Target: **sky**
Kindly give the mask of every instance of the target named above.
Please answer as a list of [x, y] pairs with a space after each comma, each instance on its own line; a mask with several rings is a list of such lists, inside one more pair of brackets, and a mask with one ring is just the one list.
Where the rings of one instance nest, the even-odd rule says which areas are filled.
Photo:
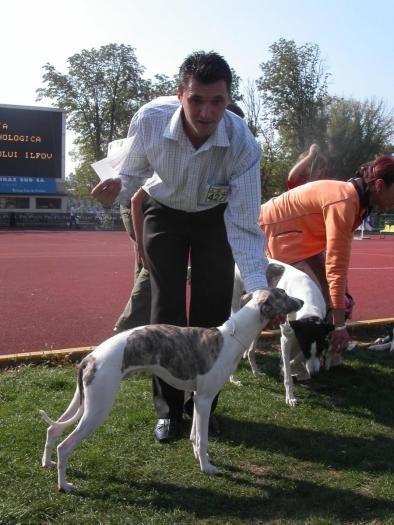
[[[177, 73], [180, 64], [189, 53], [198, 50], [214, 50], [221, 53], [244, 82], [260, 77], [260, 64], [271, 58], [269, 47], [280, 38], [295, 41], [298, 46], [308, 43], [318, 44], [322, 58], [330, 75], [329, 94], [362, 100], [374, 98], [384, 101], [388, 109], [394, 108], [394, 0], [243, 0], [196, 0], [192, 1], [180, 0], [67, 0], [19, 0], [14, 2], [10, 0], [1, 4], [1, 53], [0, 104], [42, 106], [44, 102], [36, 102], [36, 89], [42, 86], [42, 66], [48, 62], [62, 73], [67, 74], [67, 59], [82, 50], [95, 48], [112, 43], [132, 45], [139, 61], [145, 68], [145, 78], [151, 78], [158, 73], [171, 76]], [[66, 132], [66, 152], [72, 149], [73, 134]], [[66, 154], [66, 175], [72, 168], [72, 163]]]

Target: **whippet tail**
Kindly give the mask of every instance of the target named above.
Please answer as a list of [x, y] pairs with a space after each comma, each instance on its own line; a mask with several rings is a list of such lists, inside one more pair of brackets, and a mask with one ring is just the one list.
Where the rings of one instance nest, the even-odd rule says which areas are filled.
[[81, 363], [79, 368], [77, 386], [72, 401], [66, 410], [58, 420], [56, 421], [50, 418], [44, 410], [39, 410], [40, 415], [47, 424], [57, 430], [60, 431], [75, 423], [80, 419], [84, 412], [84, 403], [85, 399], [84, 382], [89, 383], [89, 376], [94, 373], [95, 361], [88, 356]]

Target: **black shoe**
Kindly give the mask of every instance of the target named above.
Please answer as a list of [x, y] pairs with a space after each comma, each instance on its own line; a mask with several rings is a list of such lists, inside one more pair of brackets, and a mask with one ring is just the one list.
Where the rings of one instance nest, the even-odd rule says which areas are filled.
[[181, 429], [181, 421], [172, 419], [158, 419], [154, 431], [154, 436], [157, 441], [161, 443], [167, 443], [176, 439], [180, 435]]

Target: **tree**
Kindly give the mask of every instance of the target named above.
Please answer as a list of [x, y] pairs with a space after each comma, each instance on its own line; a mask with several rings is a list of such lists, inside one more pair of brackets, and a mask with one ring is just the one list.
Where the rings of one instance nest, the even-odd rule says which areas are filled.
[[292, 158], [304, 150], [313, 142], [324, 144], [327, 117], [325, 112], [327, 100], [327, 80], [329, 76], [321, 59], [318, 45], [309, 43], [297, 47], [294, 41], [282, 38], [270, 46], [272, 56], [271, 60], [261, 64], [262, 75], [257, 82], [264, 106], [269, 110], [275, 129], [279, 132], [281, 140]]
[[169, 77], [163, 74], [156, 74], [153, 80], [146, 81], [144, 92], [144, 103], [148, 102], [159, 96], [167, 96], [176, 95], [176, 93], [178, 82], [178, 78], [175, 74], [173, 77]]
[[233, 68], [229, 68], [231, 69], [232, 77], [232, 84], [231, 89], [230, 98], [232, 102], [238, 102], [242, 100], [242, 95], [240, 92], [240, 87], [241, 79], [237, 74]]
[[256, 81], [251, 80], [249, 79], [244, 83], [243, 88], [242, 100], [245, 111], [245, 120], [250, 130], [256, 138], [262, 130], [263, 108], [262, 101], [258, 93]]
[[137, 60], [134, 48], [125, 45], [109, 44], [96, 49], [84, 50], [68, 58], [68, 74], [59, 73], [50, 63], [44, 65], [43, 82], [45, 86], [37, 90], [37, 100], [48, 99], [67, 112], [67, 127], [75, 133], [73, 157], [78, 163], [74, 173], [69, 177], [68, 186], [72, 195], [78, 198], [87, 196], [90, 190], [97, 182], [97, 177], [90, 164], [106, 156], [108, 144], [112, 141], [126, 136], [131, 118], [141, 105], [157, 96], [175, 94], [177, 79], [158, 74], [151, 80], [142, 79], [144, 68]]
[[269, 200], [273, 196], [278, 195], [284, 191], [286, 187], [286, 180], [289, 169], [289, 160], [286, 158], [281, 149], [278, 134], [274, 127], [273, 122], [268, 112], [268, 108], [264, 106], [257, 88], [257, 82], [250, 79], [243, 83], [242, 100], [245, 116], [245, 120], [252, 133], [261, 144], [263, 154], [260, 168], [262, 195], [263, 201]]
[[362, 102], [350, 99], [337, 98], [332, 100], [328, 113], [328, 119], [327, 138], [329, 159], [332, 176], [337, 179], [346, 180], [354, 175], [360, 165], [380, 154], [393, 152], [392, 143], [394, 136], [394, 112], [386, 109], [383, 101], [373, 100], [366, 100]]
[[69, 66], [67, 74], [63, 74], [55, 70], [54, 66], [48, 63], [43, 68], [45, 72], [43, 76], [44, 87], [37, 90], [37, 100], [47, 98], [56, 102], [57, 106], [67, 111], [68, 117], [67, 122], [68, 128], [74, 131], [77, 137], [75, 143], [91, 153], [96, 161], [106, 156], [108, 142], [126, 136], [130, 116], [137, 110], [141, 103], [146, 85], [142, 78], [143, 68], [139, 63], [135, 55], [134, 48], [125, 45], [109, 44], [96, 49], [86, 50], [74, 55], [68, 59]]
[[95, 160], [91, 151], [83, 147], [83, 145], [78, 145], [75, 150], [71, 152], [71, 155], [76, 162], [77, 160], [77, 166], [74, 172], [70, 174], [66, 180], [66, 185], [69, 195], [76, 199], [91, 198], [90, 192], [97, 183], [98, 182], [98, 178], [91, 165]]

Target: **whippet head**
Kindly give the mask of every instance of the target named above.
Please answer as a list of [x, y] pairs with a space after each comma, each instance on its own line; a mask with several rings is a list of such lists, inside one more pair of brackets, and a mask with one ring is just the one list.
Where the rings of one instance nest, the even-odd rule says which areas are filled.
[[284, 290], [276, 288], [285, 270], [284, 266], [274, 263], [270, 263], [267, 268], [266, 273], [267, 281], [269, 289], [262, 290], [255, 292], [257, 301], [259, 305], [261, 317], [261, 320], [267, 319], [267, 321], [276, 317], [279, 315], [283, 315], [300, 310], [303, 305], [303, 301], [299, 299], [287, 295]]
[[287, 295], [283, 289], [275, 288], [270, 289], [259, 290], [254, 293], [254, 297], [259, 307], [262, 321], [266, 320], [267, 322], [272, 319], [281, 314], [286, 315], [291, 312], [297, 311], [301, 309], [304, 303], [301, 299], [295, 298]]
[[253, 297], [259, 306], [262, 320], [266, 319], [267, 321], [274, 318], [280, 314], [285, 315], [291, 312], [295, 312], [301, 309], [303, 305], [303, 301], [299, 299], [287, 295], [285, 291], [276, 287], [282, 276], [285, 270], [284, 266], [274, 263], [270, 263], [267, 268], [266, 273], [267, 281], [269, 289], [258, 290], [243, 295], [241, 299], [241, 306], [244, 306]]
[[306, 360], [306, 367], [310, 375], [312, 375], [319, 372], [320, 366], [320, 358], [325, 358], [329, 348], [328, 334], [335, 328], [333, 324], [324, 322], [317, 318], [306, 318], [304, 319], [290, 321], [290, 325], [294, 332], [300, 348]]

